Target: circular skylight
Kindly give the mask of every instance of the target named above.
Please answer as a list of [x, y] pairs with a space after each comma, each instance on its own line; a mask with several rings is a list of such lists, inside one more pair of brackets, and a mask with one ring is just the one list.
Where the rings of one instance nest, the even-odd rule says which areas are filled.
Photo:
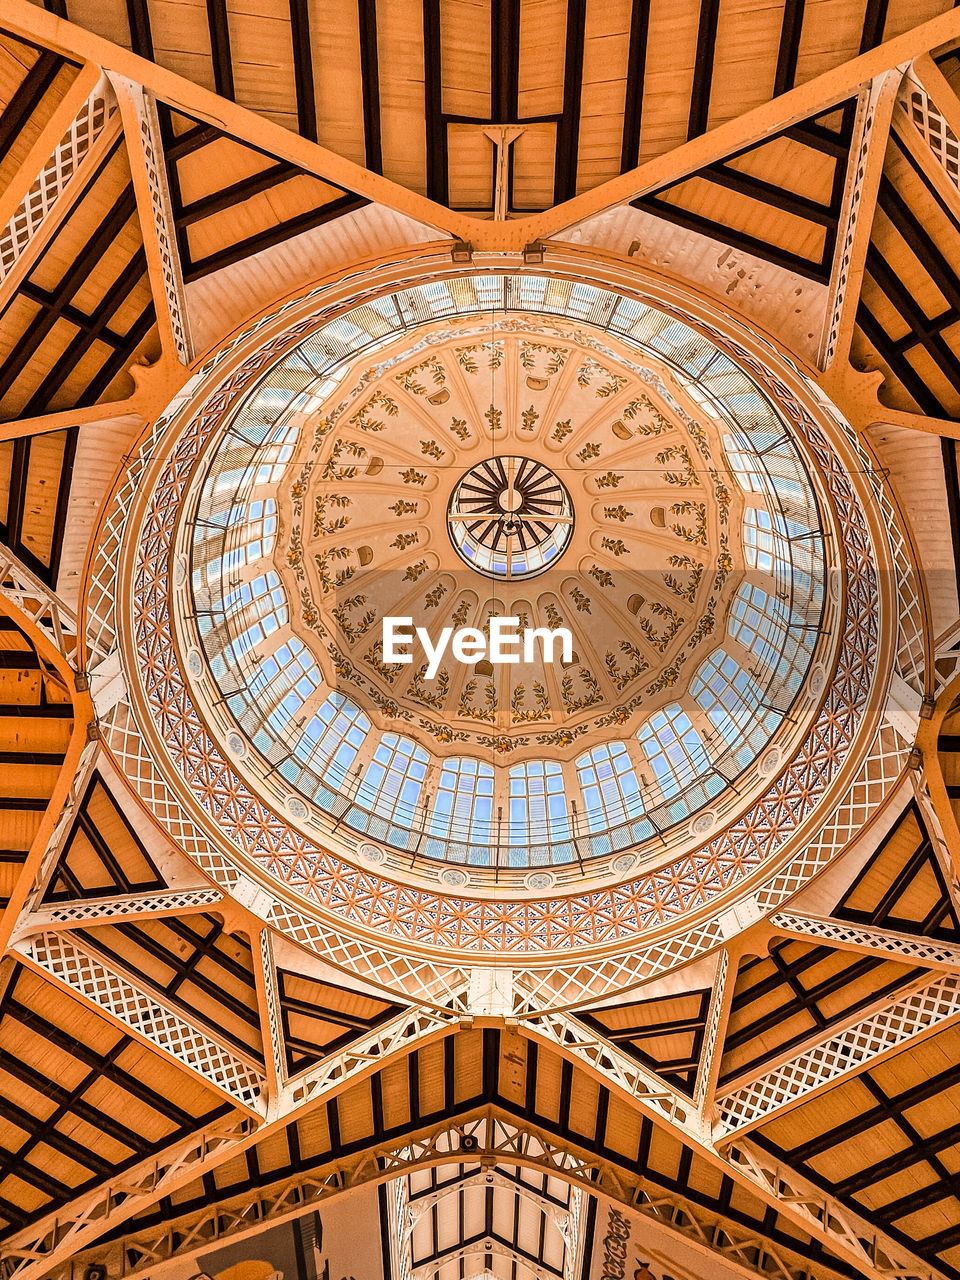
[[495, 456], [475, 464], [461, 478], [453, 490], [447, 512], [447, 524], [452, 543], [465, 564], [490, 577], [518, 580], [535, 576], [555, 564], [572, 538], [574, 515], [570, 494], [552, 470], [531, 458], [511, 456]]
[[[460, 862], [478, 873], [580, 866], [624, 849], [665, 849], [684, 832], [703, 838], [781, 768], [815, 691], [805, 678], [833, 634], [824, 621], [826, 566], [820, 508], [802, 451], [776, 407], [744, 372], [705, 338], [657, 311], [632, 312], [630, 336], [607, 306], [608, 329], [544, 312], [427, 316], [412, 334], [399, 316], [446, 309], [438, 284], [380, 301], [361, 318], [338, 320], [304, 340], [236, 403], [198, 486], [190, 556], [197, 653], [218, 688], [212, 716], [223, 723], [236, 766], [280, 794], [286, 813], [326, 822], [421, 864]], [[566, 627], [574, 643], [566, 661], [535, 655], [501, 667], [442, 659], [432, 674], [421, 650], [404, 666], [384, 650], [382, 620], [399, 615], [430, 636], [463, 627], [483, 632], [497, 615], [517, 617], [521, 630]]]

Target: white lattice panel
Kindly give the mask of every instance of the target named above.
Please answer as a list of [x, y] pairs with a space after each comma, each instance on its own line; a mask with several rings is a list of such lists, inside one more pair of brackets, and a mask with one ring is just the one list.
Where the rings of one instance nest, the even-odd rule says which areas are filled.
[[87, 1000], [201, 1076], [204, 1080], [251, 1109], [259, 1109], [266, 1082], [264, 1076], [162, 1004], [157, 998], [143, 991], [78, 947], [63, 934], [43, 933], [23, 943], [22, 951], [41, 968]]
[[0, 554], [0, 591], [36, 625], [53, 643], [59, 652], [74, 666], [77, 641], [77, 617], [59, 598], [56, 594], [25, 567], [8, 549], [4, 548]]
[[312, 1099], [342, 1087], [355, 1077], [380, 1064], [393, 1053], [406, 1053], [425, 1037], [439, 1031], [451, 1031], [459, 1025], [459, 1018], [452, 1014], [442, 1015], [415, 1009], [405, 1011], [367, 1036], [363, 1036], [341, 1051], [327, 1056], [318, 1063], [290, 1081], [285, 1087], [280, 1110], [294, 1110]]
[[[109, 1181], [72, 1201], [69, 1206], [10, 1236], [4, 1242], [4, 1280], [37, 1280], [105, 1233], [113, 1215], [119, 1211], [125, 1215], [152, 1204], [174, 1187], [199, 1175], [206, 1163], [235, 1148], [249, 1134], [253, 1122], [248, 1116], [240, 1120], [230, 1117], [216, 1126], [178, 1142], [124, 1173], [117, 1183]], [[73, 1266], [68, 1263], [68, 1273], [72, 1276]]]
[[730, 958], [728, 950], [724, 949], [719, 952], [717, 959], [717, 966], [710, 998], [706, 1030], [701, 1050], [696, 1082], [695, 1098], [698, 1110], [702, 1113], [707, 1100], [713, 1074], [713, 1066], [723, 1014], [727, 984], [730, 979]]
[[67, 797], [46, 848], [39, 869], [24, 905], [24, 915], [33, 910], [43, 894], [71, 827], [74, 814], [82, 796], [85, 792], [100, 750], [100, 742], [93, 738], [87, 742], [81, 754]]
[[700, 1137], [701, 1129], [693, 1104], [634, 1059], [565, 1014], [544, 1013], [525, 1024], [547, 1042], [575, 1057], [601, 1075], [606, 1082], [647, 1106], [681, 1130], [694, 1137]]
[[945, 974], [938, 979], [816, 1045], [746, 1085], [719, 1098], [718, 1103], [724, 1129], [728, 1133], [764, 1120], [768, 1116], [880, 1056], [905, 1044], [920, 1032], [960, 1016], [960, 975]]
[[862, 1273], [881, 1280], [943, 1280], [942, 1275], [912, 1256], [903, 1248], [835, 1198], [807, 1181], [794, 1171], [749, 1142], [741, 1142], [730, 1149], [728, 1157], [731, 1166], [744, 1174], [764, 1193], [783, 1203], [785, 1212], [804, 1223], [835, 1252], [839, 1250], [855, 1259]]
[[927, 91], [911, 71], [908, 75], [899, 98], [900, 107], [910, 120], [953, 185], [960, 191], [960, 143]]
[[[149, 194], [153, 221], [144, 233], [152, 237], [157, 254], [171, 332], [179, 361], [186, 366], [194, 356], [188, 326], [185, 292], [176, 245], [175, 227], [165, 173], [158, 115], [153, 96], [139, 85], [119, 76], [110, 75], [124, 110], [130, 109], [135, 117], [137, 137], [129, 140], [132, 148], [138, 147]], [[134, 127], [127, 118], [126, 126], [131, 133]]]
[[194, 889], [129, 895], [115, 899], [90, 899], [78, 902], [59, 903], [39, 908], [17, 923], [20, 931], [40, 931], [45, 925], [60, 924], [75, 926], [146, 914], [166, 913], [170, 914], [214, 906], [223, 901], [222, 891], [211, 887], [199, 887]]
[[[477, 1141], [472, 1160], [484, 1160], [490, 1167], [515, 1165], [539, 1170], [571, 1182], [575, 1199], [597, 1191], [663, 1224], [687, 1239], [755, 1270], [757, 1236], [753, 1227], [719, 1216], [676, 1193], [648, 1181], [642, 1169], [632, 1171], [555, 1144], [547, 1135], [519, 1125], [488, 1107], [484, 1113], [455, 1123], [442, 1122], [416, 1139], [378, 1148], [376, 1154], [361, 1152], [338, 1163], [288, 1177], [265, 1189], [206, 1206], [185, 1218], [133, 1232], [114, 1245], [101, 1246], [83, 1255], [82, 1262], [106, 1265], [109, 1274], [118, 1269], [119, 1257], [127, 1280], [148, 1275], [162, 1263], [195, 1252], [199, 1247], [241, 1239], [267, 1223], [303, 1213], [307, 1208], [364, 1183], [390, 1175], [391, 1224], [396, 1228], [407, 1216], [406, 1178], [411, 1171], [459, 1161], [463, 1136]], [[932, 1280], [932, 1270], [923, 1267], [848, 1209], [744, 1143], [731, 1152], [729, 1172], [769, 1203], [857, 1264], [862, 1275], [885, 1280]], [[809, 1268], [796, 1268], [765, 1238], [766, 1275], [782, 1280], [804, 1280]], [[51, 1273], [56, 1280], [70, 1280], [70, 1270]]]
[[8, 275], [31, 242], [45, 219], [83, 163], [93, 144], [104, 128], [109, 112], [103, 87], [99, 84], [84, 104], [10, 221], [0, 233], [0, 282]]
[[775, 928], [822, 939], [829, 942], [859, 946], [871, 951], [881, 951], [916, 964], [948, 964], [960, 968], [960, 946], [929, 938], [890, 933], [884, 930], [865, 927], [844, 921], [798, 915], [790, 912], [777, 912], [770, 917], [770, 924]]
[[820, 364], [823, 369], [829, 368], [835, 356], [839, 334], [862, 194], [862, 189], [876, 112], [878, 84], [865, 89], [865, 99], [858, 108], [858, 129], [857, 148], [853, 171], [848, 177], [848, 184], [843, 211], [844, 236], [835, 259], [836, 265], [830, 300], [830, 320]]
[[262, 929], [260, 933], [260, 962], [263, 979], [270, 1045], [277, 1081], [282, 1085], [286, 1076], [286, 1065], [285, 1043], [282, 1029], [276, 971], [271, 936], [269, 929]]

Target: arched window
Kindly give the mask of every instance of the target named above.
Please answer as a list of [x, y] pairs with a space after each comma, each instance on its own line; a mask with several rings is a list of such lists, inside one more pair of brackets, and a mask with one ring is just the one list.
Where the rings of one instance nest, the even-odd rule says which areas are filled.
[[687, 783], [711, 769], [710, 756], [700, 735], [679, 703], [673, 703], [654, 714], [638, 731], [637, 737], [665, 798], [676, 795]]
[[599, 831], [642, 815], [644, 811], [641, 788], [625, 743], [613, 742], [600, 745], [580, 757], [576, 762], [587, 824], [590, 831]]
[[[291, 637], [258, 664], [254, 677], [238, 692], [228, 699], [228, 704], [259, 749], [266, 751], [276, 738], [283, 735], [304, 704], [322, 683], [322, 676], [311, 654], [297, 637]], [[263, 734], [264, 742], [257, 741], [257, 734], [265, 725], [273, 732]]]
[[772, 670], [776, 670], [784, 653], [789, 626], [799, 624], [799, 619], [792, 618], [790, 610], [785, 603], [758, 586], [743, 582], [733, 601], [728, 622], [728, 634]]
[[759, 690], [755, 682], [739, 663], [722, 648], [718, 648], [700, 666], [690, 685], [691, 694], [730, 748], [735, 750], [737, 763], [744, 767], [756, 755], [780, 722], [781, 717], [777, 712], [761, 706]]
[[747, 493], [768, 494], [769, 486], [763, 467], [754, 450], [749, 435], [738, 431], [735, 435], [723, 434], [723, 446], [728, 464], [738, 484]]
[[[196, 529], [193, 550], [193, 583], [195, 593], [208, 608], [221, 589], [223, 578], [271, 554], [275, 543], [277, 527], [276, 502], [272, 497], [249, 502], [238, 502], [206, 517], [204, 525]], [[225, 549], [231, 529], [240, 529], [240, 539], [236, 545]]]
[[271, 553], [275, 542], [277, 526], [276, 503], [272, 497], [253, 501], [230, 513], [230, 522], [243, 523], [242, 539], [237, 546], [230, 548], [223, 557], [222, 573], [226, 574], [255, 562]]
[[237, 665], [247, 653], [256, 648], [280, 626], [288, 621], [288, 609], [285, 591], [277, 574], [272, 570], [229, 592], [222, 602], [214, 605], [210, 612], [198, 616], [198, 628], [205, 641], [204, 646], [216, 675], [220, 674], [214, 664], [214, 657], [222, 655], [223, 661], [232, 666]]
[[357, 705], [341, 693], [335, 691], [330, 694], [304, 729], [294, 749], [294, 755], [305, 763], [316, 777], [328, 783], [334, 791], [342, 786], [371, 726], [368, 718]]
[[393, 733], [384, 733], [363, 775], [357, 798], [358, 804], [381, 817], [408, 824], [413, 823], [429, 761], [429, 754], [410, 739]]
[[430, 821], [430, 835], [450, 841], [489, 846], [493, 833], [493, 804], [494, 772], [491, 766], [469, 757], [452, 757], [444, 760]]
[[748, 566], [767, 574], [774, 574], [775, 561], [780, 561], [780, 571], [786, 571], [787, 567], [778, 553], [779, 542], [774, 533], [772, 519], [769, 511], [764, 508], [747, 507], [744, 512], [743, 521], [743, 537], [745, 558]]
[[521, 845], [564, 841], [570, 839], [570, 831], [562, 767], [557, 761], [530, 761], [512, 767], [509, 772], [509, 843]]

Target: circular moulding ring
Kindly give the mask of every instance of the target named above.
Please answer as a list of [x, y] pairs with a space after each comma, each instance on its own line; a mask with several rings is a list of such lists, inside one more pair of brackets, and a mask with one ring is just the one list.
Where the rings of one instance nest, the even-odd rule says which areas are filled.
[[[618, 953], [636, 946], [636, 933], [642, 930], [650, 940], [676, 932], [682, 919], [684, 928], [690, 926], [694, 917], [705, 920], [721, 903], [720, 897], [710, 900], [672, 891], [668, 902], [662, 896], [654, 909], [646, 909], [642, 904], [651, 887], [642, 876], [634, 884], [621, 885], [610, 891], [611, 903], [598, 903], [600, 914], [610, 910], [620, 913], [629, 910], [634, 911], [637, 925], [630, 938], [625, 938], [619, 925], [608, 943], [601, 928], [589, 926], [590, 909], [583, 895], [566, 895], [562, 900], [569, 908], [575, 924], [568, 930], [556, 926], [556, 903], [550, 918], [518, 931], [512, 911], [513, 904], [500, 900], [493, 904], [504, 922], [501, 928], [483, 922], [492, 920], [490, 905], [482, 902], [464, 902], [462, 919], [458, 922], [459, 936], [467, 941], [453, 942], [440, 925], [443, 908], [438, 900], [438, 915], [432, 935], [430, 929], [421, 927], [430, 917], [423, 892], [409, 893], [397, 886], [374, 880], [371, 900], [379, 919], [386, 922], [380, 929], [374, 927], [372, 915], [367, 922], [357, 914], [336, 910], [318, 897], [308, 904], [295, 894], [300, 909], [312, 909], [320, 920], [328, 919], [347, 931], [375, 938], [379, 946], [393, 947], [398, 954], [404, 954], [412, 946], [418, 950], [429, 951], [433, 947], [473, 955], [475, 948], [496, 946], [505, 951], [538, 952], [541, 963], [546, 963], [549, 954], [564, 955], [572, 948], [588, 948], [591, 954], [610, 954], [614, 948]], [[871, 733], [861, 743], [855, 734], [848, 743], [855, 760], [849, 757], [844, 768], [838, 768], [820, 801], [824, 809], [818, 817], [819, 846], [827, 851], [820, 856], [803, 851], [802, 858], [794, 857], [795, 870], [788, 877], [792, 892], [843, 847], [843, 825], [827, 801], [846, 794], [868, 753], [876, 748], [880, 715], [865, 704], [857, 710], [857, 728], [865, 724]], [[171, 807], [171, 822], [184, 820], [191, 853], [216, 878], [223, 861], [223, 846], [228, 843], [226, 838], [196, 824], [203, 820], [200, 805], [191, 805], [188, 809]], [[103, 538], [94, 558], [97, 564], [110, 562], [110, 556], [116, 554], [115, 567], [120, 568], [121, 554], [132, 554], [128, 541], [119, 555], [110, 550], [109, 538], [114, 538], [116, 547], [124, 525], [131, 516], [131, 500], [121, 481], [101, 525]], [[136, 716], [140, 738], [151, 757], [155, 757], [158, 736], [146, 710], [148, 706], [136, 691]], [[336, 871], [340, 897], [354, 892], [350, 882], [350, 868], [338, 867], [336, 858], [320, 851], [319, 878], [328, 877]], [[741, 353], [748, 364], [757, 358], [753, 353], [737, 347], [723, 327], [726, 322], [711, 313], [709, 323], [701, 322], [700, 312], [693, 310], [694, 327], [705, 327], [726, 340], [726, 346]], [[170, 425], [170, 418], [146, 431], [139, 459], [133, 460], [141, 472], [149, 464], [152, 451]], [[116, 604], [98, 598], [90, 623], [101, 635], [110, 624], [110, 609], [116, 609]], [[808, 847], [807, 837], [810, 831], [809, 810], [798, 814], [795, 829], [797, 850]], [[802, 376], [774, 352], [770, 354], [773, 362], [780, 361], [778, 376], [796, 387], [802, 384]], [[401, 921], [405, 906], [401, 899], [416, 905], [418, 935], [405, 933]], [[872, 484], [879, 501], [883, 496], [880, 483], [867, 467], [858, 467], [848, 464], [846, 470], [852, 476], [868, 474], [865, 484]], [[133, 751], [123, 746], [120, 736], [112, 735], [108, 726], [107, 739], [109, 747], [120, 755], [125, 763], [134, 759]], [[896, 523], [888, 499], [881, 517], [870, 518], [873, 538], [882, 536], [883, 520]], [[150, 805], [149, 779], [132, 769], [132, 780], [146, 803]], [[811, 388], [806, 407], [802, 408], [801, 419], [813, 431], [817, 423], [809, 408], [810, 403], [818, 402]], [[646, 302], [669, 313], [671, 308], [660, 295], [651, 295], [647, 289], [639, 289]], [[873, 640], [869, 660], [860, 665], [876, 676], [875, 668], [879, 659], [877, 642]], [[890, 787], [875, 787], [869, 806], [871, 813], [880, 804]], [[892, 662], [893, 642], [887, 637], [878, 648], [885, 662]], [[723, 900], [733, 901], [749, 888], [746, 876]], [[785, 879], [778, 869], [785, 865], [787, 851], [783, 849], [773, 868], [780, 883]], [[844, 448], [855, 453], [859, 445], [853, 433], [849, 431]], [[528, 902], [515, 904], [523, 910], [537, 914], [541, 905]], [[238, 343], [256, 334], [260, 325], [267, 327], [269, 317], [239, 338]], [[898, 561], [897, 570], [907, 578], [912, 571], [912, 565]], [[771, 889], [768, 895], [772, 904], [783, 899], [783, 891]], [[236, 362], [226, 360], [223, 369], [224, 377], [231, 377]], [[716, 851], [713, 846], [721, 844], [727, 833], [723, 833], [711, 841], [711, 857]], [[163, 762], [165, 758], [156, 760], [164, 777], [173, 776]], [[896, 612], [887, 600], [884, 613], [888, 621]], [[293, 319], [298, 303], [287, 305], [287, 319]], [[258, 876], [267, 874], [257, 869], [255, 857], [251, 854], [248, 860]], [[271, 887], [277, 892], [284, 893], [282, 885], [271, 879]], [[241, 846], [237, 846], [238, 861], [243, 863], [246, 856]], [[118, 627], [118, 635], [128, 635], [130, 629]], [[855, 740], [859, 743], [861, 750], [852, 752]], [[133, 519], [129, 527], [139, 528], [138, 520]], [[875, 686], [885, 686], [886, 680], [881, 678]], [[751, 883], [755, 887], [758, 877], [753, 875]], [[124, 580], [122, 575], [116, 573], [115, 580]], [[360, 858], [369, 861], [362, 849]], [[187, 408], [185, 400], [177, 409]], [[880, 694], [873, 699], [879, 706]], [[392, 895], [395, 910], [389, 906]], [[586, 897], [597, 897], [595, 891]], [[765, 863], [764, 870], [773, 864]], [[707, 305], [700, 303], [700, 311]]]

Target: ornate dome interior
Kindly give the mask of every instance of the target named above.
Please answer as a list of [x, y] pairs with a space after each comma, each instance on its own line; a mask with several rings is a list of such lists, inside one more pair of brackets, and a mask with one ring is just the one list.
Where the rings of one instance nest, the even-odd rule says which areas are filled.
[[[5, 1280], [960, 1280], [960, 15], [940, 0], [783, 0], [761, 10], [735, 0], [281, 0], [6, 0], [0, 19], [0, 1253]], [[494, 651], [502, 619], [516, 619], [510, 662]]]
[[[555, 317], [600, 315], [618, 300], [607, 291], [531, 277], [474, 278], [407, 291], [323, 328], [283, 358], [236, 409], [208, 458], [183, 544], [190, 568], [195, 626], [185, 625], [182, 642], [204, 667], [228, 723], [258, 752], [250, 766], [355, 829], [423, 857], [501, 868], [566, 864], [650, 842], [712, 803], [721, 808], [772, 739], [782, 737], [822, 635], [826, 571], [823, 530], [806, 465], [777, 410], [727, 357], [683, 323], [620, 299], [604, 328]], [[393, 614], [409, 618], [413, 627], [487, 627], [491, 616], [514, 616], [524, 629], [568, 626], [574, 638], [569, 662], [532, 648], [530, 662], [442, 665], [430, 680], [426, 658], [405, 666], [384, 661], [381, 620]], [[321, 372], [345, 323], [353, 330], [350, 356]], [[507, 297], [514, 289], [526, 308], [514, 317]], [[482, 317], [451, 321], [451, 313], [479, 311]], [[823, 667], [807, 703], [824, 689]], [[412, 331], [406, 313], [425, 317]]]

